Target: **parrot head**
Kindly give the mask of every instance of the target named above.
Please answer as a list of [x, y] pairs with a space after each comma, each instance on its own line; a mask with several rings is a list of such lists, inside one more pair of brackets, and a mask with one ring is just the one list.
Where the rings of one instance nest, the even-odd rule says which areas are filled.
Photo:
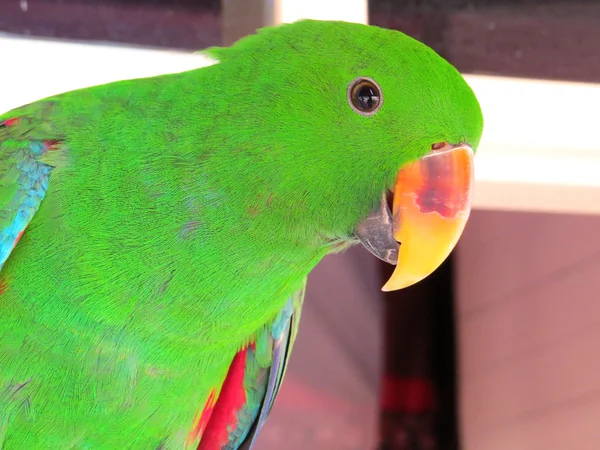
[[[454, 67], [428, 47], [400, 32], [352, 23], [304, 20], [291, 24], [263, 29], [229, 47], [208, 50], [223, 65], [224, 75], [241, 81], [239, 91], [228, 91], [229, 117], [236, 116], [233, 123], [240, 141], [248, 140], [261, 152], [245, 170], [272, 187], [270, 207], [297, 240], [319, 238], [319, 243], [360, 241], [375, 256], [397, 266], [383, 290], [399, 289], [415, 283], [429, 275], [446, 259], [458, 241], [470, 213], [473, 187], [473, 156], [482, 135], [483, 119], [479, 104], [472, 90]], [[243, 189], [253, 189], [251, 176]]]

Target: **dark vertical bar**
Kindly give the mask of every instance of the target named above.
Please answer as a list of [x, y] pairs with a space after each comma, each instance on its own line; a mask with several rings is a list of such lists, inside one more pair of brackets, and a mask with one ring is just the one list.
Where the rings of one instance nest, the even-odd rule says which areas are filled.
[[[379, 450], [458, 450], [455, 345], [455, 332], [453, 306], [453, 261], [451, 256], [440, 268], [427, 279], [407, 289], [386, 294], [384, 298], [385, 307], [384, 328], [384, 374], [381, 386], [380, 439]], [[393, 266], [382, 265], [382, 278], [387, 281], [393, 270]]]
[[455, 254], [453, 253], [437, 272], [437, 283], [432, 289], [430, 300], [432, 304], [432, 336], [434, 344], [432, 351], [432, 378], [436, 388], [439, 407], [436, 425], [439, 442], [444, 444], [439, 446], [440, 450], [456, 450], [460, 449], [458, 382], [458, 363], [456, 347], [457, 341], [457, 329], [455, 317]]

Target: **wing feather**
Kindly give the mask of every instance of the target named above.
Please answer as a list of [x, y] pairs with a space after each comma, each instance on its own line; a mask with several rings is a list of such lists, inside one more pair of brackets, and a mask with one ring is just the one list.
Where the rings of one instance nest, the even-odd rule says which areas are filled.
[[[64, 146], [61, 139], [49, 130], [46, 123], [42, 120], [36, 122], [26, 116], [0, 119], [0, 269], [6, 261], [38, 209], [47, 192], [51, 173], [55, 164], [64, 153]], [[48, 107], [42, 103], [39, 107]]]
[[253, 448], [258, 435], [272, 408], [282, 382], [296, 335], [304, 296], [305, 282], [301, 289], [291, 296], [273, 322], [267, 325], [257, 334], [256, 338], [236, 354], [223, 383], [218, 390], [218, 396], [212, 392], [202, 412], [198, 417], [194, 429], [194, 438], [199, 438], [198, 450], [249, 450]]

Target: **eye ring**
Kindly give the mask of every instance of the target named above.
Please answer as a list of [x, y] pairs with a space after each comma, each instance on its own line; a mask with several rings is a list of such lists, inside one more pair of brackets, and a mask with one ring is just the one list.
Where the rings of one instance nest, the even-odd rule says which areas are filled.
[[364, 116], [372, 116], [380, 109], [383, 103], [383, 94], [381, 88], [373, 79], [366, 77], [358, 77], [350, 83], [347, 93], [348, 101], [349, 104], [354, 111]]

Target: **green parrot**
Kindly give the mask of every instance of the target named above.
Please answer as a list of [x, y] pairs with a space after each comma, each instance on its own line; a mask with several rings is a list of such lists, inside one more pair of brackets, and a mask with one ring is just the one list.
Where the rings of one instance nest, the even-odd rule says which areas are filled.
[[483, 121], [477, 98], [458, 71], [431, 49], [400, 32], [352, 23], [307, 20], [263, 29], [227, 48], [207, 49], [215, 64], [186, 72], [118, 82], [65, 93], [30, 104], [0, 115], [0, 444], [2, 450], [71, 449], [250, 449], [277, 396], [296, 335], [307, 275], [323, 257], [360, 242], [374, 255], [397, 266], [384, 291], [415, 284], [438, 267], [455, 245], [469, 216], [473, 186], [473, 155], [482, 135]]

